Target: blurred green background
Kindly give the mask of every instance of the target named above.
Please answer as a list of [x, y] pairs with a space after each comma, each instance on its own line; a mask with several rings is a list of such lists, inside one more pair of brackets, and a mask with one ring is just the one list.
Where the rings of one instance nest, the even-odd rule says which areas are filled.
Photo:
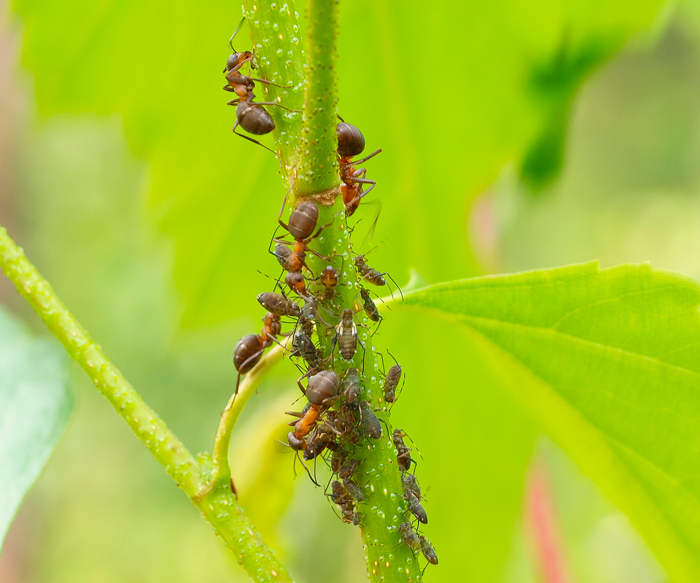
[[[600, 259], [604, 266], [637, 260], [700, 277], [700, 40], [700, 20], [694, 6], [654, 2], [437, 2], [360, 0], [341, 4], [340, 113], [363, 130], [369, 148], [385, 151], [366, 166], [379, 185], [357, 212], [356, 249], [372, 251], [372, 265], [388, 270], [402, 284], [413, 267], [430, 282]], [[5, 8], [0, 35], [0, 220], [121, 370], [194, 452], [211, 448], [219, 414], [236, 383], [230, 355], [237, 338], [261, 327], [257, 293], [269, 290], [278, 265], [266, 252], [284, 190], [271, 154], [231, 135], [233, 113], [220, 89], [229, 36], [241, 16], [236, 3], [136, 2], [18, 0]], [[473, 349], [471, 338], [443, 323], [408, 314], [390, 314], [376, 337], [380, 349], [388, 348], [405, 365], [406, 385], [393, 416], [422, 452], [417, 469], [431, 522], [424, 531], [436, 548], [441, 564], [426, 571], [427, 581], [550, 582], [544, 575], [537, 509], [542, 502], [569, 581], [659, 583], [668, 579], [629, 522], [511, 400]], [[19, 515], [0, 558], [0, 581], [219, 582], [247, 579], [204, 521], [76, 368], [76, 410], [64, 438]], [[235, 432], [232, 463], [244, 508], [301, 582], [354, 582], [365, 579], [360, 533], [336, 519], [327, 500], [273, 443], [284, 430], [284, 412], [294, 398], [295, 369], [286, 361], [260, 390]], [[41, 326], [2, 278], [0, 299], [43, 333]], [[364, 234], [379, 212], [374, 240]]]

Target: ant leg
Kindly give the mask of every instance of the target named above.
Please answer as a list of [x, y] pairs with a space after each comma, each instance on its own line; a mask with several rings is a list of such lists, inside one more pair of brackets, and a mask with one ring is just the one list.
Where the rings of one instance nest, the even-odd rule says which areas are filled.
[[353, 160], [352, 163], [354, 165], [358, 165], [365, 162], [370, 159], [382, 152], [381, 148], [361, 159], [357, 160]]
[[279, 103], [275, 102], [255, 102], [251, 101], [250, 103], [252, 103], [256, 105], [260, 105], [277, 106], [287, 110], [291, 112], [300, 113], [302, 113], [302, 111], [289, 108]]
[[238, 121], [234, 125], [232, 129], [233, 133], [238, 136], [256, 144], [262, 147], [271, 152], [277, 157], [277, 153], [273, 150], [267, 146], [256, 140], [242, 134], [238, 133], [235, 131], [237, 126], [238, 126]]
[[[239, 369], [244, 368], [249, 364], [260, 358], [264, 352], [264, 349], [257, 352], [246, 359], [239, 367]], [[240, 381], [241, 376], [242, 376], [240, 372], [238, 372], [236, 387], [234, 393], [234, 401], [238, 393]]]
[[299, 453], [300, 452], [296, 451], [296, 457], [297, 457], [309, 476], [311, 480], [316, 486], [321, 487], [321, 486], [314, 478], [311, 474], [310, 470], [308, 468], [301, 457], [299, 457]]
[[[287, 200], [288, 196], [292, 189], [291, 185], [290, 187], [285, 194], [280, 211], [278, 217], [278, 221], [281, 226], [286, 230], [289, 231], [289, 228], [287, 224], [286, 224], [282, 221], [282, 217]], [[283, 242], [281, 241], [276, 241], [279, 242]], [[287, 243], [290, 244], [291, 246], [291, 243]]]
[[292, 88], [295, 86], [293, 85], [280, 85], [270, 81], [264, 79], [249, 77], [254, 81], [259, 82], [271, 85], [279, 88], [283, 88], [287, 89]]
[[[313, 254], [324, 261], [330, 262], [330, 258], [323, 256], [314, 250], [307, 247], [305, 250]], [[312, 271], [307, 267], [309, 266], [306, 266], [309, 271]]]
[[348, 180], [349, 180], [356, 183], [369, 184], [376, 185], [376, 181], [369, 179], [364, 178], [360, 178], [358, 174], [358, 177], [353, 176], [348, 178]]
[[[252, 61], [253, 57], [252, 56], [245, 59], [244, 59], [231, 69], [225, 69], [224, 72], [226, 75], [228, 80], [228, 76], [236, 72], [240, 69], [247, 63], [251, 61]], [[241, 77], [235, 77], [229, 81], [233, 81], [234, 79], [238, 79]]]
[[[333, 219], [330, 223], [329, 223], [320, 227], [319, 228], [314, 235], [313, 235], [304, 241], [307, 243], [314, 239], [318, 237], [323, 230], [331, 226], [333, 226], [332, 225], [335, 219], [335, 215]], [[329, 261], [329, 259], [324, 258], [324, 260]]]

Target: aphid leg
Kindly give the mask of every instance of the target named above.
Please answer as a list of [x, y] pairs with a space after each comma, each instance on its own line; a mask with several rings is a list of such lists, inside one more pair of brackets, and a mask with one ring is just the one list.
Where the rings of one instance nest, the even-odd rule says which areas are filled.
[[[385, 273], [381, 275], [386, 275], [394, 284], [399, 292], [401, 296], [402, 302], [405, 302], [405, 300], [401, 289], [393, 278], [389, 273]], [[393, 290], [392, 292], [392, 298], [393, 296]]]

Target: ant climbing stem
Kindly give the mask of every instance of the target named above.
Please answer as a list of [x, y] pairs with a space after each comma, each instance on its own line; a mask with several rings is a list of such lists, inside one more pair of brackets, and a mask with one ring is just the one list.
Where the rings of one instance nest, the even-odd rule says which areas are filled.
[[300, 111], [289, 108], [276, 101], [256, 102], [254, 90], [255, 81], [280, 88], [289, 88], [293, 86], [283, 86], [267, 80], [243, 75], [239, 70], [248, 63], [251, 70], [255, 68], [254, 59], [254, 53], [250, 51], [240, 52], [235, 51], [232, 41], [243, 25], [245, 17], [239, 24], [229, 42], [233, 52], [228, 58], [224, 71], [227, 83], [222, 89], [235, 93], [237, 97], [226, 104], [236, 107], [236, 121], [232, 129], [234, 134], [250, 141], [268, 150], [277, 155], [275, 151], [257, 140], [236, 132], [237, 127], [241, 127], [248, 133], [255, 135], [263, 135], [272, 132], [276, 126], [270, 114], [263, 106], [277, 106], [292, 112], [301, 113]]

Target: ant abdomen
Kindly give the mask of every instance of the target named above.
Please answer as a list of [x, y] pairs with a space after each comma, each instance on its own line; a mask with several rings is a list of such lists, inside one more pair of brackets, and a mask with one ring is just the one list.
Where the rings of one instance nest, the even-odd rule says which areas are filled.
[[244, 130], [254, 135], [263, 135], [272, 132], [275, 128], [275, 124], [269, 112], [263, 106], [247, 101], [240, 101], [236, 108], [236, 115], [239, 123]]
[[234, 348], [233, 359], [234, 365], [237, 371], [242, 375], [248, 372], [256, 365], [263, 353], [263, 343], [259, 335], [255, 334], [249, 334], [240, 339]]
[[338, 391], [339, 379], [338, 375], [332, 371], [323, 371], [313, 376], [309, 380], [306, 392], [306, 396], [310, 403], [317, 405], [325, 405], [336, 396]]
[[338, 142], [338, 152], [341, 157], [350, 157], [358, 155], [365, 149], [365, 140], [363, 135], [357, 127], [351, 124], [344, 122], [337, 123], [336, 133]]
[[292, 212], [289, 219], [288, 230], [293, 237], [298, 240], [304, 240], [311, 236], [317, 224], [319, 216], [319, 211], [316, 203], [309, 201], [304, 201]]

